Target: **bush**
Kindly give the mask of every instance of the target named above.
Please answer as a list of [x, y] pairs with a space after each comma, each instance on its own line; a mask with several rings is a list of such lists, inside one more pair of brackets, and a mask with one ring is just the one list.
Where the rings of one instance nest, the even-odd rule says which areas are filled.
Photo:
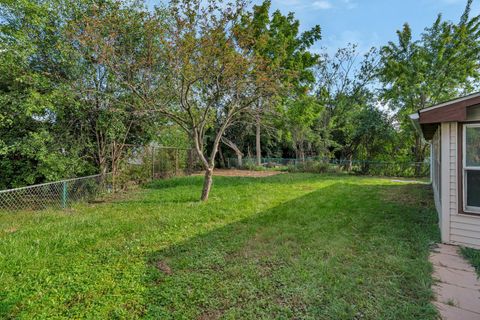
[[151, 166], [145, 165], [123, 164], [125, 165], [121, 166], [115, 179], [115, 190], [127, 190], [131, 186], [140, 185], [144, 184], [152, 179], [152, 173]]
[[288, 170], [290, 172], [298, 172], [317, 173], [325, 173], [330, 172], [332, 171], [329, 164], [325, 162], [317, 161], [307, 161], [299, 163], [295, 165], [289, 165]]
[[266, 169], [265, 167], [260, 165], [261, 166], [254, 164], [256, 163], [248, 162], [242, 167], [245, 169], [253, 171], [265, 171]]

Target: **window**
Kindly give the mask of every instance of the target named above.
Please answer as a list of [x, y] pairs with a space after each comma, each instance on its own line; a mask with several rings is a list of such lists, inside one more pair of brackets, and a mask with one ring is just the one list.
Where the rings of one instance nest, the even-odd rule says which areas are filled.
[[465, 212], [480, 213], [480, 124], [469, 124], [464, 126], [464, 132], [463, 139], [464, 143], [463, 148], [463, 169], [464, 190], [463, 194], [464, 210]]

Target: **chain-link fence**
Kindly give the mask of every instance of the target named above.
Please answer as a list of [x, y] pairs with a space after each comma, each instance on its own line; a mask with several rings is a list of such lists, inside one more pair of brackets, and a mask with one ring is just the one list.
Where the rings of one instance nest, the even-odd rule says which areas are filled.
[[326, 172], [330, 171], [335, 172], [345, 171], [350, 172], [367, 175], [402, 177], [428, 177], [430, 173], [430, 165], [429, 161], [421, 162], [389, 161], [375, 161], [359, 160], [337, 159], [326, 159], [318, 157], [309, 157], [302, 160], [293, 158], [261, 158], [261, 165], [257, 166], [257, 158], [245, 157], [240, 162], [238, 158], [228, 158], [226, 162], [228, 168], [259, 170], [271, 168], [296, 172]]
[[[201, 169], [201, 165], [194, 150], [153, 146], [130, 146], [124, 165], [115, 177], [110, 173], [105, 175], [94, 175], [86, 177], [77, 178], [0, 191], [0, 210], [35, 210], [47, 208], [66, 208], [77, 202], [92, 200], [106, 193], [125, 188], [131, 183], [139, 184], [156, 179], [190, 174]], [[243, 158], [240, 165], [237, 158], [228, 158], [227, 163], [227, 168], [235, 168], [257, 170], [264, 170], [269, 168], [297, 172], [333, 172], [346, 171], [369, 175], [405, 177], [425, 177], [429, 176], [430, 167], [428, 162], [417, 163], [407, 162], [385, 162], [375, 161], [308, 158], [304, 160], [283, 158], [261, 158], [261, 166], [256, 166], [257, 158]]]
[[38, 210], [47, 208], [60, 209], [69, 207], [73, 204], [82, 201], [89, 201], [108, 193], [128, 189], [130, 185], [138, 185], [156, 179], [167, 178], [180, 175], [188, 175], [201, 168], [196, 153], [191, 149], [174, 148], [157, 146], [133, 146], [129, 145], [120, 167], [116, 171], [115, 177], [112, 173], [104, 175], [95, 175], [46, 183], [13, 189], [5, 190], [0, 190], [0, 211], [33, 210]]
[[36, 210], [48, 208], [54, 208], [61, 209], [66, 208], [77, 202], [92, 200], [104, 193], [110, 192], [111, 188], [111, 174], [101, 175], [100, 174], [90, 176], [59, 181], [0, 191], [0, 210], [10, 211], [21, 210]]
[[128, 156], [124, 162], [122, 170], [124, 177], [122, 179], [142, 183], [154, 179], [161, 179], [190, 174], [201, 169], [196, 152], [192, 149], [157, 146], [129, 146]]

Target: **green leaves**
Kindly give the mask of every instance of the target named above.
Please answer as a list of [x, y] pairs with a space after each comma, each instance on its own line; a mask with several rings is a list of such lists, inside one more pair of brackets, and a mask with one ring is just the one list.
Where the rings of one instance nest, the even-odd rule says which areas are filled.
[[[101, 2], [54, 0], [36, 2], [23, 0], [4, 2], [0, 6], [0, 47], [2, 51], [0, 57], [0, 152], [1, 188], [35, 183], [98, 172], [100, 158], [108, 166], [112, 142], [140, 143], [151, 138], [150, 126], [156, 117], [132, 116], [132, 97], [126, 94], [119, 81], [104, 62], [110, 44], [107, 38], [95, 38], [96, 44], [80, 42], [79, 36], [89, 30], [83, 22], [101, 21], [94, 19], [101, 17], [105, 23], [99, 30], [101, 35], [109, 35], [109, 31], [124, 32], [115, 45], [115, 50], [124, 49], [123, 61], [115, 61], [128, 67], [129, 56], [137, 49], [131, 42], [139, 35], [138, 30], [127, 31], [138, 27], [142, 13], [138, 9], [138, 4], [124, 3], [124, 9], [118, 1], [105, 1]], [[132, 125], [133, 118], [139, 121]], [[96, 47], [104, 50], [95, 52]]]
[[426, 149], [411, 124], [408, 115], [431, 105], [477, 90], [480, 75], [478, 65], [480, 58], [480, 49], [479, 16], [470, 18], [470, 9], [471, 1], [468, 1], [465, 11], [458, 24], [442, 20], [442, 16], [438, 15], [431, 27], [425, 29], [418, 40], [412, 39], [412, 32], [408, 24], [405, 24], [402, 30], [397, 32], [398, 38], [397, 42], [391, 42], [381, 49], [381, 67], [379, 71], [379, 79], [383, 85], [381, 96], [385, 102], [396, 114], [397, 119], [407, 140], [405, 147], [411, 150], [411, 137], [416, 137], [416, 145], [413, 151], [413, 155], [417, 161], [423, 161]]
[[440, 14], [431, 27], [426, 29], [418, 41], [413, 41], [410, 27], [406, 23], [401, 31], [397, 31], [398, 43], [391, 42], [386, 46], [382, 48], [382, 67], [380, 71], [380, 79], [384, 85], [383, 96], [394, 110], [399, 110], [401, 122], [410, 113], [458, 95], [463, 91], [469, 92], [474, 89], [476, 81], [479, 77], [478, 66], [480, 47], [478, 30], [480, 26], [477, 17], [469, 19], [469, 5], [468, 5], [459, 25], [443, 20]]

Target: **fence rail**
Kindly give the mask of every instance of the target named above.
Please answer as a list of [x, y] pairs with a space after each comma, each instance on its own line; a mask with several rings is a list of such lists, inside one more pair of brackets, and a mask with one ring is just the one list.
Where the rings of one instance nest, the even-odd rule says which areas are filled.
[[129, 153], [124, 170], [127, 179], [131, 179], [136, 182], [141, 183], [152, 179], [167, 178], [180, 175], [188, 175], [199, 169], [197, 156], [193, 149], [158, 146], [137, 146], [131, 145], [129, 148]]
[[101, 175], [95, 175], [46, 183], [0, 191], [0, 210], [10, 211], [23, 210], [38, 210], [48, 208], [61, 209], [69, 207], [73, 204], [82, 201], [87, 201], [92, 200], [101, 194], [111, 191], [111, 174]]
[[156, 179], [167, 178], [179, 175], [187, 175], [198, 169], [198, 159], [192, 149], [157, 146], [140, 146], [128, 145], [127, 155], [114, 177], [112, 173], [102, 175], [100, 174], [77, 178], [69, 179], [6, 190], [0, 190], [0, 211], [39, 210], [48, 208], [55, 209], [64, 209], [77, 202], [93, 200], [107, 193], [128, 189], [130, 185], [138, 185]]
[[[103, 175], [98, 174], [90, 176], [63, 180], [6, 190], [0, 190], [0, 211], [33, 210], [38, 210], [47, 208], [62, 209], [66, 208], [77, 202], [93, 200], [103, 194], [118, 190], [119, 185], [126, 185], [130, 182], [142, 183], [153, 179], [166, 178], [180, 174], [188, 174], [197, 169], [198, 161], [195, 157], [195, 153], [188, 149], [162, 148], [140, 148], [134, 149], [127, 161], [127, 167], [114, 179], [111, 173]], [[352, 160], [324, 159], [316, 157], [303, 160], [282, 158], [262, 158], [262, 167], [282, 167], [291, 171], [299, 171], [314, 172], [323, 170], [350, 171], [371, 175], [407, 177], [425, 177], [429, 175], [429, 163], [395, 162]], [[236, 158], [228, 158], [227, 163], [229, 168], [238, 168], [257, 169], [256, 158], [243, 158], [241, 165]]]

